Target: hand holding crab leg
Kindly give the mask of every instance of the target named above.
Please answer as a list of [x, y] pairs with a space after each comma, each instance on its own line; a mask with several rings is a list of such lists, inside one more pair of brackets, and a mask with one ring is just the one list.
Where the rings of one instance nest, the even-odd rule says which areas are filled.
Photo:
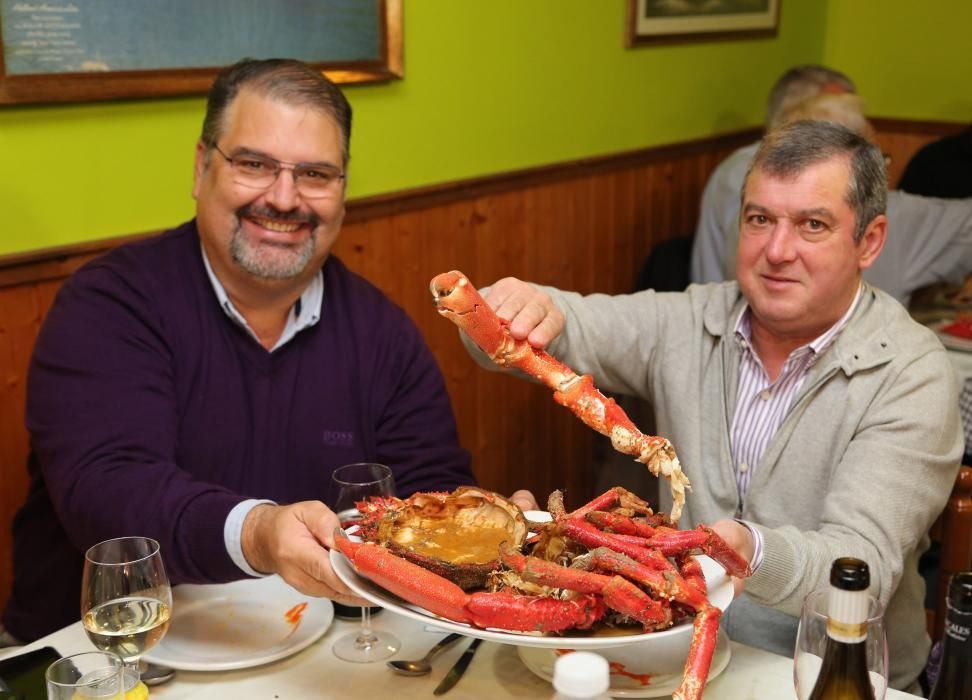
[[610, 438], [615, 449], [647, 465], [652, 474], [669, 478], [673, 497], [671, 517], [676, 522], [681, 513], [689, 481], [682, 471], [673, 447], [666, 438], [642, 434], [619, 406], [596, 389], [590, 376], [579, 376], [571, 369], [531, 343], [544, 345], [555, 337], [563, 327], [563, 316], [546, 295], [527, 284], [511, 278], [502, 281], [494, 299], [500, 311], [513, 317], [512, 323], [499, 316], [461, 272], [453, 271], [437, 275], [429, 284], [439, 313], [460, 327], [497, 365], [519, 369], [554, 390], [554, 400], [569, 409], [589, 427]]

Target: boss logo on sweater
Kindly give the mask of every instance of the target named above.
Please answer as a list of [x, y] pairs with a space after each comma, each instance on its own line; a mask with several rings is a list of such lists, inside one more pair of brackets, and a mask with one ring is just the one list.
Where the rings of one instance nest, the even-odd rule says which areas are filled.
[[328, 446], [345, 447], [349, 447], [353, 445], [354, 441], [354, 431], [328, 430], [324, 430], [323, 435], [323, 443]]

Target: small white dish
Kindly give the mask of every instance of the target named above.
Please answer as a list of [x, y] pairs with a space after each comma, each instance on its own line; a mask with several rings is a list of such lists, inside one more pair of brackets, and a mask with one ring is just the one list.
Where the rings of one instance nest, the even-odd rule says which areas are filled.
[[[611, 669], [609, 695], [622, 698], [670, 697], [681, 683], [685, 656], [654, 652], [649, 655], [640, 654], [638, 644], [622, 648], [590, 650], [607, 658]], [[554, 663], [557, 657], [569, 651], [565, 649], [546, 649], [522, 646], [517, 648], [517, 652], [524, 664], [534, 673], [545, 680], [552, 681]], [[724, 632], [720, 631], [715, 651], [708, 676], [708, 680], [714, 679], [727, 667], [731, 654], [728, 638]], [[678, 669], [669, 673], [652, 673], [649, 668], [657, 668], [656, 664], [675, 665]], [[624, 650], [624, 657], [618, 655]]]
[[184, 584], [173, 588], [173, 614], [169, 630], [160, 643], [144, 655], [144, 660], [182, 670], [197, 671], [223, 671], [252, 667], [285, 658], [309, 646], [326, 632], [333, 620], [333, 606], [330, 600], [302, 595], [276, 575], [264, 578], [243, 580], [225, 584], [201, 585]]

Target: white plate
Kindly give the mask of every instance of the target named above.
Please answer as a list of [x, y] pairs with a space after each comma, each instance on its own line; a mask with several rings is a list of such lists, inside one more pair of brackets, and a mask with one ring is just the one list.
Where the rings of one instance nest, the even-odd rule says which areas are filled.
[[169, 630], [160, 643], [145, 655], [146, 660], [183, 670], [198, 671], [221, 671], [252, 667], [285, 658], [307, 647], [323, 635], [333, 621], [333, 606], [329, 599], [309, 597], [298, 592], [276, 575], [264, 578], [242, 580], [226, 584], [204, 585], [184, 584], [173, 588], [173, 615]]
[[[680, 625], [667, 630], [638, 635], [581, 637], [544, 636], [538, 633], [516, 632], [493, 629], [483, 629], [445, 619], [423, 608], [403, 600], [357, 573], [348, 559], [336, 549], [331, 549], [330, 560], [335, 572], [341, 580], [359, 596], [383, 608], [426, 624], [469, 636], [513, 645], [561, 649], [583, 649], [606, 648], [652, 641], [660, 645], [686, 646], [692, 630], [691, 620], [687, 620]], [[732, 601], [734, 593], [730, 578], [722, 567], [707, 556], [699, 556], [707, 586], [710, 601], [724, 611]], [[542, 520], [550, 517], [545, 513], [530, 511], [525, 514], [532, 520]]]
[[968, 352], [972, 352], [972, 339], [967, 339], [944, 332], [943, 328], [954, 322], [954, 320], [942, 320], [934, 323], [929, 326], [936, 334], [942, 343], [946, 348]]
[[[623, 668], [611, 667], [611, 684], [608, 692], [611, 697], [638, 698], [671, 696], [683, 679], [681, 673], [673, 674], [655, 674], [644, 680], [637, 678], [637, 674], [625, 675]], [[559, 655], [559, 650], [526, 647], [518, 647], [517, 652], [523, 662], [532, 672], [548, 681], [552, 681], [554, 662]], [[710, 668], [708, 680], [712, 680], [726, 668], [731, 656], [730, 645], [724, 632], [720, 631], [716, 648]]]

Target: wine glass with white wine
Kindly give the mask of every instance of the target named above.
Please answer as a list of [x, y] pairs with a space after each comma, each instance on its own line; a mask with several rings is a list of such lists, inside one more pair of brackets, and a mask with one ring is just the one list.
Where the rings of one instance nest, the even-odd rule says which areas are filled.
[[171, 587], [163, 565], [158, 542], [148, 537], [123, 537], [102, 542], [89, 548], [85, 556], [81, 596], [81, 613], [83, 626], [90, 640], [99, 649], [116, 653], [130, 670], [138, 673], [140, 656], [160, 642], [168, 629], [172, 605]]
[[[340, 467], [332, 473], [332, 479], [338, 490], [333, 508], [343, 527], [348, 527], [361, 517], [355, 504], [374, 496], [391, 497], [395, 495], [394, 479], [391, 469], [384, 465], [373, 463], [356, 463]], [[333, 646], [334, 654], [344, 660], [355, 662], [372, 662], [388, 658], [400, 648], [400, 641], [390, 633], [374, 630], [371, 625], [370, 609], [366, 606], [361, 608], [361, 624], [359, 630], [336, 640]]]

